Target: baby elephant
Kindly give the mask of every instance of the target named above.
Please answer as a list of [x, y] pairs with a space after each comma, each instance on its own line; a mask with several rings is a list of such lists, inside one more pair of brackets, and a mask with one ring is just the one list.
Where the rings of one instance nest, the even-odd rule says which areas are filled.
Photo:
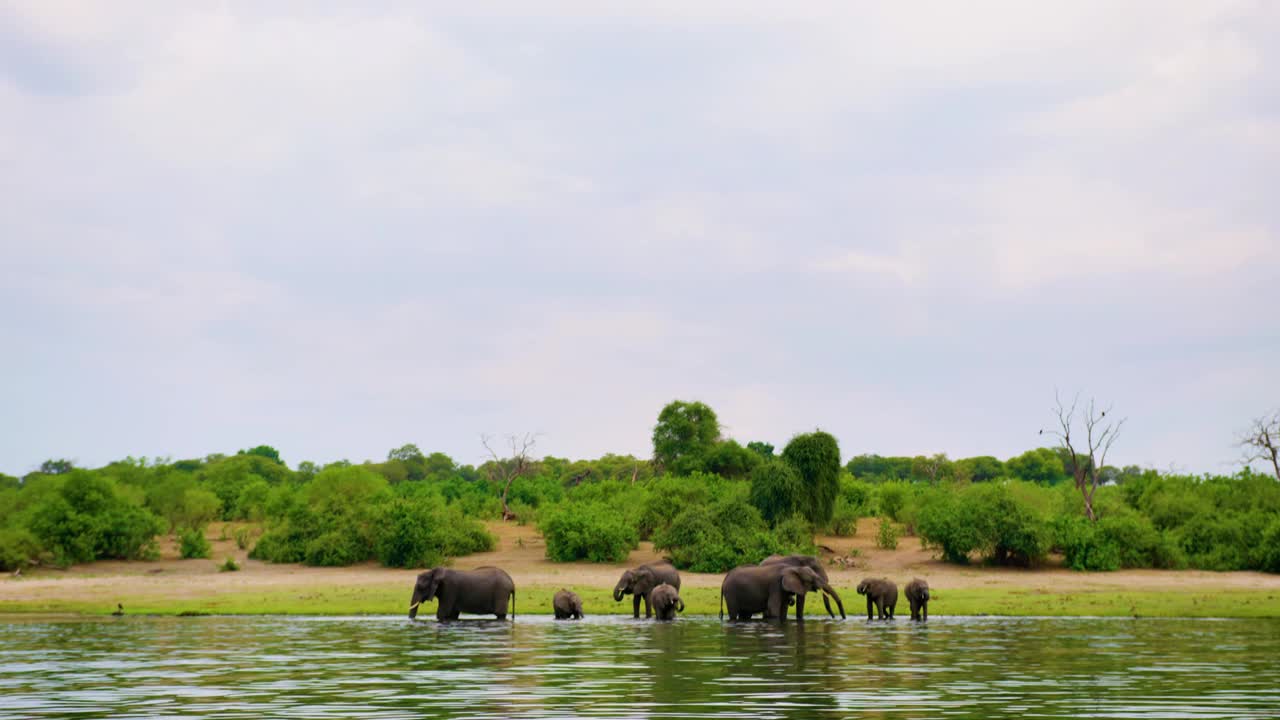
[[918, 621], [927, 621], [927, 606], [930, 596], [928, 583], [924, 580], [916, 578], [906, 585], [904, 593], [910, 604], [911, 619]]
[[558, 620], [569, 619], [580, 619], [584, 617], [582, 601], [579, 595], [566, 589], [560, 589], [553, 597], [554, 618]]
[[670, 584], [663, 583], [651, 590], [649, 596], [649, 604], [653, 607], [657, 620], [671, 620], [675, 619], [676, 612], [684, 612], [685, 606], [678, 594], [678, 590]]
[[893, 619], [898, 593], [896, 584], [887, 579], [876, 579], [866, 578], [857, 587], [857, 593], [867, 596], [867, 611], [869, 620], [873, 619], [872, 611], [873, 603], [881, 620]]

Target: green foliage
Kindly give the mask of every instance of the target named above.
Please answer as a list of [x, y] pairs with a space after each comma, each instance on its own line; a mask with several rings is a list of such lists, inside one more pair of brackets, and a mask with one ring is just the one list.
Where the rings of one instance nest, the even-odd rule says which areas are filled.
[[782, 452], [782, 459], [796, 470], [804, 486], [805, 496], [799, 509], [814, 526], [824, 527], [830, 523], [835, 507], [835, 499], [839, 492], [840, 454], [838, 444], [833, 435], [820, 431], [794, 436]]
[[654, 548], [668, 550], [675, 566], [699, 572], [723, 572], [742, 564], [756, 563], [773, 553], [812, 552], [812, 535], [806, 520], [786, 520], [771, 532], [758, 509], [747, 501], [748, 489], [740, 484], [735, 489], [706, 504], [691, 505], [681, 510], [668, 527], [654, 536]]
[[273, 447], [266, 445], [261, 445], [250, 449], [239, 451], [238, 455], [248, 455], [261, 457], [281, 465], [284, 464], [280, 457], [279, 452]]
[[979, 456], [955, 461], [957, 475], [972, 482], [989, 482], [1004, 476], [1006, 472], [1005, 464], [993, 456]]
[[232, 557], [227, 557], [222, 564], [218, 566], [219, 572], [232, 572], [240, 570], [240, 566]]
[[771, 524], [808, 508], [806, 489], [798, 472], [788, 463], [778, 458], [760, 463], [750, 474], [750, 503], [759, 509], [765, 520]]
[[0, 528], [0, 571], [10, 572], [30, 566], [38, 557], [40, 552], [40, 543], [31, 532], [23, 528]]
[[876, 496], [877, 514], [883, 517], [888, 517], [901, 523], [903, 510], [910, 496], [910, 486], [902, 482], [890, 482], [880, 485], [877, 489]]
[[700, 402], [673, 401], [664, 407], [660, 413], [652, 437], [655, 461], [667, 471], [676, 474], [687, 474], [703, 470], [706, 461], [720, 436], [720, 426], [715, 412], [708, 406]]
[[623, 562], [639, 544], [639, 534], [635, 525], [629, 523], [622, 512], [601, 501], [573, 502], [551, 507], [539, 514], [539, 528], [545, 540], [547, 557], [558, 562], [585, 560], [593, 562]]
[[714, 444], [703, 462], [703, 469], [707, 472], [719, 475], [726, 478], [744, 478], [756, 467], [763, 463], [760, 455], [743, 447], [735, 441], [730, 439]]
[[772, 444], [760, 441], [752, 441], [747, 444], [747, 449], [756, 453], [766, 459], [773, 458], [775, 449]]
[[456, 506], [448, 506], [436, 495], [409, 498], [396, 498], [378, 507], [373, 552], [379, 563], [389, 567], [432, 567], [442, 564], [446, 558], [491, 550], [496, 540], [479, 522], [464, 516]]
[[211, 547], [202, 528], [188, 528], [179, 532], [180, 554], [183, 559], [198, 558], [209, 558], [211, 553]]
[[668, 528], [675, 517], [685, 508], [708, 503], [713, 496], [721, 492], [726, 483], [720, 477], [699, 473], [688, 476], [664, 476], [655, 480], [648, 485], [646, 495], [640, 506], [637, 529], [642, 539], [649, 539]]
[[1029, 487], [1003, 483], [973, 485], [952, 489], [936, 489], [922, 499], [917, 518], [917, 530], [926, 545], [940, 549], [946, 561], [968, 563], [971, 554], [976, 553], [995, 564], [1028, 566], [1042, 560], [1050, 549], [1052, 534], [1047, 517], [1031, 498], [1032, 492]]
[[163, 528], [163, 522], [153, 514], [132, 502], [128, 494], [118, 492], [114, 482], [85, 470], [72, 470], [45, 486], [38, 505], [30, 508], [27, 517], [27, 529], [52, 556], [55, 563], [62, 565], [99, 559], [142, 559], [154, 556], [156, 549], [155, 537]]
[[250, 528], [242, 527], [235, 530], [234, 537], [237, 547], [243, 551], [248, 548], [250, 539]]
[[887, 518], [882, 517], [880, 519], [877, 531], [876, 543], [877, 547], [881, 549], [892, 550], [897, 548], [900, 535], [900, 530], [894, 523]]
[[1055, 485], [1069, 481], [1070, 477], [1058, 452], [1049, 448], [1037, 448], [1010, 459], [1004, 465], [1009, 477], [1043, 485]]

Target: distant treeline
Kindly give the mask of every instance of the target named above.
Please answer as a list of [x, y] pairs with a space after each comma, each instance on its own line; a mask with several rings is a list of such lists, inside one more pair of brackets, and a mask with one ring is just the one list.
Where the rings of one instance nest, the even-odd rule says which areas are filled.
[[892, 548], [901, 532], [917, 535], [949, 562], [1034, 565], [1059, 552], [1072, 569], [1105, 570], [1128, 567], [1280, 570], [1280, 481], [1245, 469], [1231, 476], [1186, 476], [1134, 468], [1095, 468], [1102, 484], [1093, 500], [1096, 522], [1084, 516], [1069, 454], [1057, 448], [1036, 448], [1004, 461], [988, 456], [952, 460], [943, 455], [908, 457], [856, 456], [842, 464], [836, 439], [823, 431], [798, 434], [779, 452], [769, 443], [724, 439], [715, 413], [703, 403], [673, 402], [663, 409], [653, 433], [653, 458], [612, 455], [593, 460], [531, 457], [531, 445], [511, 442], [512, 454], [473, 467], [405, 444], [379, 462], [286, 465], [269, 445], [190, 461], [127, 459], [89, 470], [55, 459], [21, 479], [0, 475], [0, 566], [8, 570], [36, 563], [62, 566], [105, 558], [146, 559], [157, 554], [157, 536], [177, 534], [184, 556], [208, 557], [204, 529], [212, 520], [238, 521], [235, 540], [254, 557], [273, 562], [345, 565], [373, 560], [394, 567], [431, 567], [453, 557], [493, 548], [494, 540], [481, 521], [502, 518], [538, 525], [552, 560], [620, 561], [644, 539], [671, 556], [679, 567], [699, 571], [723, 571], [777, 552], [814, 552], [814, 533], [853, 534], [859, 517], [880, 517], [878, 545]]

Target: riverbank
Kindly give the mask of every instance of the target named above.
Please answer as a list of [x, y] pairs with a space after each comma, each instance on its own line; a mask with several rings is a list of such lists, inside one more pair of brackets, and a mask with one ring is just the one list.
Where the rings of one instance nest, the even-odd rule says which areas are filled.
[[[162, 559], [154, 562], [102, 562], [61, 570], [43, 569], [0, 581], [0, 613], [64, 613], [106, 615], [122, 603], [127, 614], [405, 614], [417, 570], [388, 569], [369, 564], [343, 568], [317, 568], [252, 561], [216, 526], [208, 533], [215, 550], [210, 560], [180, 560], [171, 544], [162, 548]], [[932, 615], [1215, 617], [1280, 617], [1280, 576], [1248, 572], [1159, 571], [1147, 570], [1083, 574], [1054, 566], [1032, 570], [949, 565], [938, 561], [913, 538], [904, 538], [895, 551], [874, 548], [874, 521], [864, 521], [854, 538], [819, 538], [826, 557], [842, 558], [850, 567], [830, 566], [828, 572], [851, 618], [865, 613], [865, 601], [853, 591], [862, 576], [888, 577], [903, 585], [914, 576], [928, 580], [933, 590]], [[550, 613], [550, 597], [563, 586], [581, 594], [587, 614], [630, 614], [630, 598], [617, 604], [610, 591], [624, 567], [660, 558], [646, 542], [624, 564], [554, 563], [545, 560], [542, 540], [534, 528], [495, 522], [491, 527], [499, 539], [495, 551], [457, 559], [453, 565], [461, 570], [489, 564], [507, 569], [517, 584], [517, 614]], [[682, 593], [689, 614], [717, 614], [721, 574], [682, 573]], [[229, 556], [243, 567], [237, 572], [219, 572], [216, 567]], [[899, 598], [898, 614], [909, 615], [905, 598]], [[809, 613], [822, 612], [821, 602], [809, 602]]]

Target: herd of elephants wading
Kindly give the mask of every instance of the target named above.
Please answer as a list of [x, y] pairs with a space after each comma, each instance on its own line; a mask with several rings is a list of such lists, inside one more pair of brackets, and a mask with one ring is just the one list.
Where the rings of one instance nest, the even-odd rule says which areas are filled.
[[[794, 606], [796, 620], [803, 620], [806, 594], [820, 591], [828, 615], [835, 617], [830, 601], [834, 598], [842, 619], [846, 617], [842, 600], [830, 585], [826, 572], [816, 557], [801, 555], [772, 555], [757, 565], [742, 565], [730, 571], [722, 582], [720, 596], [722, 620], [727, 609], [730, 620], [749, 620], [759, 613], [764, 619], [785, 620], [789, 607]], [[467, 571], [438, 567], [417, 575], [408, 615], [415, 619], [420, 605], [437, 600], [437, 620], [457, 620], [461, 613], [493, 615], [500, 619], [515, 615], [515, 585], [509, 574], [497, 567], [482, 567]], [[685, 607], [679, 595], [680, 577], [675, 567], [666, 560], [625, 570], [613, 591], [614, 600], [620, 602], [625, 595], [632, 595], [633, 616], [638, 619], [642, 602], [646, 617], [672, 621]], [[898, 585], [885, 578], [867, 578], [858, 583], [857, 592], [866, 597], [868, 619], [893, 620], [898, 597]], [[904, 591], [910, 606], [912, 620], [927, 621], [929, 594], [928, 582], [917, 578], [907, 584]], [[553, 612], [556, 620], [584, 618], [582, 601], [578, 594], [563, 588], [553, 596]]]

